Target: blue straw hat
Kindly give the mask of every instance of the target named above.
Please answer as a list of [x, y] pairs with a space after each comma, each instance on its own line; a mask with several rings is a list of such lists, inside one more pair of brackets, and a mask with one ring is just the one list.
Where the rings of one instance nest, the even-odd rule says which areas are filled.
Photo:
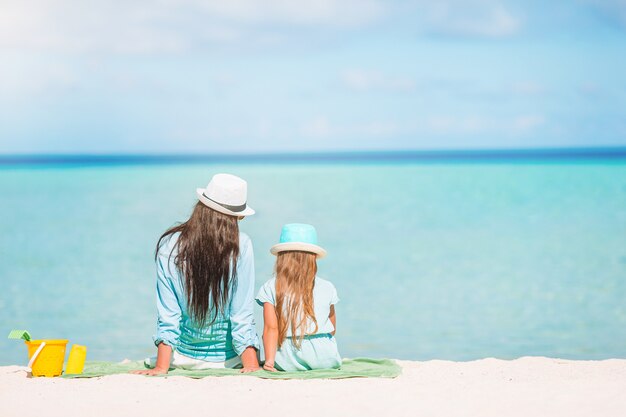
[[312, 225], [306, 224], [300, 224], [294, 223], [284, 225], [281, 232], [279, 243], [273, 246], [270, 251], [273, 255], [286, 251], [299, 251], [310, 252], [316, 254], [318, 258], [322, 258], [326, 255], [327, 251], [318, 245], [316, 229]]

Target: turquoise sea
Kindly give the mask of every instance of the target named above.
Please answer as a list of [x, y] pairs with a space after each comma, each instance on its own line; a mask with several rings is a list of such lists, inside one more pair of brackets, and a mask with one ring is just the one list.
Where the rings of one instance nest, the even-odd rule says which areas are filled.
[[330, 255], [319, 263], [320, 275], [334, 282], [339, 292], [337, 340], [343, 357], [365, 356], [425, 360], [430, 358], [465, 360], [487, 357], [510, 358], [531, 355], [581, 359], [626, 358], [626, 162], [570, 162], [558, 163], [364, 163], [135, 165], [119, 166], [92, 165], [11, 166], [0, 169], [0, 364], [26, 364], [26, 350], [22, 343], [5, 339], [11, 328], [26, 328], [37, 338], [64, 338], [88, 346], [89, 359], [143, 358], [156, 352], [151, 340], [155, 325], [155, 279], [153, 252], [158, 237], [167, 227], [186, 218], [195, 202], [195, 188], [205, 186], [213, 174], [228, 171], [249, 180], [249, 203], [259, 213], [240, 224], [254, 242], [258, 287], [272, 275], [273, 258], [268, 249], [277, 241], [283, 222], [312, 222]]

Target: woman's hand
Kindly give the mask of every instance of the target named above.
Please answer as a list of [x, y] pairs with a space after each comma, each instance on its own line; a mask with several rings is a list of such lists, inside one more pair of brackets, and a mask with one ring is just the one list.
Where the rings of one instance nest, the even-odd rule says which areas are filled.
[[131, 371], [130, 373], [132, 374], [153, 376], [166, 374], [168, 373], [168, 369], [158, 368], [151, 368], [153, 369]]
[[277, 370], [274, 365], [274, 363], [271, 363], [267, 362], [263, 365], [263, 369], [267, 371], [273, 372], [277, 372]]
[[239, 372], [244, 373], [254, 372], [260, 370], [260, 369], [257, 357], [257, 352], [255, 348], [251, 346], [248, 346], [241, 355], [241, 359], [243, 367]]
[[171, 346], [165, 344], [161, 342], [158, 346], [156, 363], [154, 368], [150, 369], [142, 370], [131, 371], [130, 373], [140, 375], [147, 375], [152, 376], [166, 374], [168, 373], [170, 362], [171, 364], [172, 350]]
[[248, 366], [250, 367], [245, 367], [240, 370], [240, 373], [248, 373], [258, 371], [262, 369], [258, 366], [254, 367], [255, 366]]

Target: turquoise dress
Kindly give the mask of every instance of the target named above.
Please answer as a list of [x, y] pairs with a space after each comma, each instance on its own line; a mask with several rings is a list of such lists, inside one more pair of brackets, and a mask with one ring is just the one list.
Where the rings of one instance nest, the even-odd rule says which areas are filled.
[[[288, 330], [286, 338], [276, 353], [275, 362], [275, 368], [284, 371], [292, 371], [339, 368], [341, 364], [341, 359], [334, 336], [331, 334], [335, 329], [329, 318], [331, 306], [339, 302], [336, 289], [332, 283], [316, 276], [313, 293], [314, 305], [314, 312], [318, 327], [316, 333], [314, 324], [311, 320], [307, 326], [307, 333], [299, 349], [294, 345], [291, 339], [292, 333]], [[261, 287], [256, 298], [257, 303], [262, 306], [265, 302], [275, 306], [276, 301], [276, 279], [271, 279]]]

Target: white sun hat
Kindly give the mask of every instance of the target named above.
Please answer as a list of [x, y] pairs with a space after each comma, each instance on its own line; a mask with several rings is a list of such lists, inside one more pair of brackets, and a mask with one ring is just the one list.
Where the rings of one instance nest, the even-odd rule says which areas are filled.
[[221, 213], [233, 216], [249, 216], [254, 214], [255, 212], [251, 207], [247, 206], [247, 182], [239, 177], [229, 174], [220, 173], [213, 176], [206, 188], [198, 188], [196, 191], [199, 199], [204, 205]]

